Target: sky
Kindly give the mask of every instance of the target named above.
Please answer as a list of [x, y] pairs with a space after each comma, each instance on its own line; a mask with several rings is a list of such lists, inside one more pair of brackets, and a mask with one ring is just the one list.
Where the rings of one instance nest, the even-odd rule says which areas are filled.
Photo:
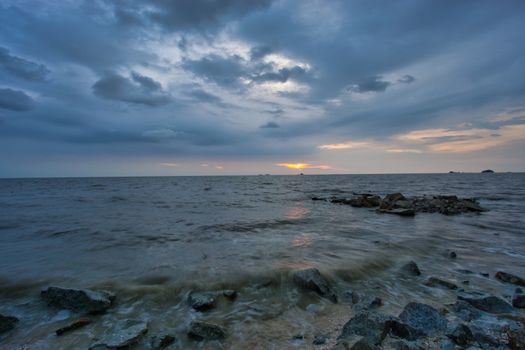
[[387, 1], [317, 0], [147, 0], [0, 0], [0, 177], [279, 174], [394, 173], [466, 171], [475, 173], [487, 168], [499, 171], [525, 171], [525, 0], [432, 1], [416, 0]]

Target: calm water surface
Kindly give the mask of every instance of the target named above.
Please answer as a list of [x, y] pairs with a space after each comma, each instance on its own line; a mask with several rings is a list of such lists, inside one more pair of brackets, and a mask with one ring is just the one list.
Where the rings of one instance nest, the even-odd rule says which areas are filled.
[[[338, 328], [352, 316], [350, 306], [343, 303], [335, 305], [307, 293], [300, 293], [290, 282], [289, 271], [300, 267], [315, 266], [331, 279], [338, 293], [350, 289], [383, 297], [385, 312], [397, 313], [408, 301], [416, 300], [438, 305], [455, 299], [453, 293], [402, 278], [395, 271], [407, 260], [416, 260], [426, 276], [433, 275], [456, 282], [470, 281], [469, 289], [481, 289], [500, 294], [513, 291], [492, 278], [494, 272], [501, 269], [525, 276], [525, 173], [502, 174], [450, 174], [295, 176], [101, 178], [57, 179], [0, 179], [0, 313], [17, 315], [21, 321], [16, 330], [0, 341], [1, 350], [27, 346], [31, 349], [86, 349], [97, 335], [119, 320], [137, 318], [150, 321], [150, 334], [167, 330], [178, 335], [174, 349], [203, 348], [263, 349], [308, 348], [314, 333], [327, 333], [336, 338]], [[372, 210], [310, 200], [314, 196], [351, 196], [352, 192], [392, 193], [401, 192], [406, 195], [454, 194], [464, 197], [477, 197], [490, 212], [453, 216], [420, 213], [414, 218], [381, 215]], [[109, 289], [118, 295], [118, 305], [95, 322], [71, 335], [57, 338], [51, 332], [73, 315], [48, 309], [38, 297], [40, 289], [49, 285]], [[189, 309], [186, 300], [189, 290], [212, 290], [231, 287], [240, 291], [237, 301], [220, 303], [216, 309], [203, 314]], [[206, 319], [225, 325], [230, 335], [224, 343], [196, 343], [187, 340], [184, 332], [191, 319]], [[474, 275], [463, 275], [457, 269], [471, 269]], [[298, 333], [307, 335], [305, 340], [291, 340]], [[451, 249], [458, 254], [457, 260], [447, 257]], [[479, 272], [490, 273], [490, 278], [482, 277]]]

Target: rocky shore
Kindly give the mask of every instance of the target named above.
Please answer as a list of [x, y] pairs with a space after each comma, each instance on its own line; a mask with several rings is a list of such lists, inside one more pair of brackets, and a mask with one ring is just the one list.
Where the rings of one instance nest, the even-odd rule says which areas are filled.
[[[303, 293], [312, 293], [334, 304], [351, 305], [352, 311], [351, 316], [336, 337], [326, 334], [297, 335], [299, 340], [310, 339], [310, 349], [363, 350], [468, 349], [525, 349], [525, 319], [523, 311], [525, 307], [525, 294], [521, 288], [525, 285], [525, 279], [505, 271], [499, 271], [492, 277], [503, 286], [515, 285], [515, 291], [512, 296], [491, 294], [483, 291], [466, 289], [451, 282], [435, 276], [427, 276], [424, 269], [412, 260], [397, 269], [399, 276], [410, 280], [414, 284], [422, 284], [430, 288], [440, 288], [456, 293], [456, 302], [440, 305], [430, 305], [416, 301], [408, 302], [398, 315], [388, 314], [382, 310], [385, 301], [375, 295], [359, 293], [352, 290], [339, 291], [317, 268], [304, 268], [291, 271], [289, 277], [292, 284]], [[118, 299], [113, 293], [102, 290], [73, 289], [52, 286], [41, 291], [41, 298], [50, 308], [70, 310], [74, 316], [66, 324], [55, 331], [56, 337], [75, 336], [75, 332], [98, 321], [97, 315], [110, 312]], [[155, 320], [126, 319], [109, 326], [104, 333], [94, 338], [89, 350], [138, 348], [143, 349], [170, 349], [181, 332], [170, 332], [150, 334], [150, 323]], [[209, 341], [222, 342], [228, 338], [231, 330], [224, 325], [202, 319], [195, 319], [187, 327], [185, 337], [196, 344]], [[188, 293], [187, 304], [204, 315], [217, 306], [217, 299], [232, 303], [236, 302], [237, 292], [233, 290], [193, 291]], [[0, 333], [4, 336], [19, 326], [17, 317], [0, 314]], [[458, 274], [468, 275], [474, 272], [467, 270], [458, 270]]]
[[382, 213], [393, 214], [403, 216], [413, 216], [417, 213], [439, 213], [445, 215], [454, 215], [472, 212], [477, 213], [487, 211], [479, 205], [478, 201], [474, 198], [459, 198], [454, 195], [447, 195], [407, 197], [400, 193], [389, 194], [382, 198], [378, 195], [365, 193], [361, 194], [354, 193], [351, 197], [332, 197], [328, 198], [322, 197], [311, 197], [315, 201], [327, 201], [336, 204], [348, 205], [359, 208], [376, 208], [377, 213]]

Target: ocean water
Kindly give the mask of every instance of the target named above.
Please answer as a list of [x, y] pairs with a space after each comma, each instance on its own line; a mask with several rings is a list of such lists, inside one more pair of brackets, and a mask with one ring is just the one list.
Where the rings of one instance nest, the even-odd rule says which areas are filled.
[[[126, 319], [144, 319], [150, 323], [150, 335], [166, 332], [175, 333], [177, 340], [172, 349], [204, 348], [259, 349], [309, 348], [314, 334], [323, 333], [335, 339], [342, 324], [352, 316], [351, 307], [343, 302], [335, 305], [310, 293], [302, 293], [291, 283], [290, 272], [300, 267], [315, 266], [330, 280], [339, 294], [349, 289], [383, 298], [385, 312], [397, 313], [408, 301], [422, 301], [438, 306], [455, 299], [452, 292], [425, 286], [400, 276], [396, 271], [405, 262], [415, 260], [425, 275], [443, 278], [459, 284], [468, 279], [470, 283], [465, 289], [491, 291], [499, 295], [512, 294], [512, 287], [503, 285], [492, 277], [498, 269], [525, 276], [525, 173], [498, 174], [446, 174], [289, 176], [163, 177], [21, 179], [0, 179], [0, 312], [21, 318], [18, 327], [0, 340], [0, 349], [85, 349], [113, 323]], [[400, 192], [406, 195], [438, 194], [476, 197], [488, 212], [453, 216], [421, 213], [412, 218], [378, 214], [373, 210], [310, 200], [314, 196], [351, 196], [352, 192], [384, 194]], [[51, 332], [75, 315], [49, 308], [39, 298], [39, 291], [50, 285], [111, 290], [117, 294], [117, 305], [90, 325], [66, 336], [56, 337]], [[240, 294], [235, 302], [220, 302], [216, 309], [203, 313], [193, 311], [186, 302], [190, 290], [217, 290], [222, 288], [236, 289]], [[212, 321], [227, 327], [229, 336], [224, 342], [193, 342], [184, 337], [189, 321], [199, 318]], [[458, 258], [450, 259], [449, 251], [456, 251]], [[473, 274], [462, 274], [461, 269], [472, 270]], [[293, 338], [302, 333], [305, 339]], [[149, 348], [146, 342], [138, 347]]]

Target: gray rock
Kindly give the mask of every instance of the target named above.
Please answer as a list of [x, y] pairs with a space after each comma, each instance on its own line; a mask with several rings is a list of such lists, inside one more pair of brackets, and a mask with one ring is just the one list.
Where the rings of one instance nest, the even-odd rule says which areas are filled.
[[394, 194], [389, 194], [384, 197], [380, 204], [380, 208], [383, 209], [394, 209], [395, 207], [395, 203], [398, 201], [402, 201], [406, 200], [406, 197], [400, 193], [392, 193]]
[[377, 212], [382, 213], [388, 214], [392, 214], [402, 216], [410, 217], [415, 216], [415, 212], [416, 213], [413, 209], [377, 209]]
[[381, 200], [379, 196], [363, 194], [364, 195], [355, 195], [350, 199], [349, 204], [354, 207], [363, 207], [367, 208], [378, 207], [380, 204]]
[[308, 268], [306, 269], [298, 270], [293, 273], [293, 279], [294, 283], [300, 287], [305, 289], [314, 291], [321, 296], [337, 304], [337, 295], [333, 292], [329, 283], [320, 273], [316, 268]]
[[361, 298], [360, 296], [358, 303], [354, 304], [354, 310], [357, 312], [363, 311], [382, 306], [382, 299], [378, 297], [372, 296], [362, 296]]
[[454, 290], [458, 289], [457, 285], [451, 282], [434, 277], [430, 277], [425, 283], [426, 286], [433, 287], [439, 287]]
[[150, 342], [151, 348], [157, 350], [161, 350], [166, 348], [175, 342], [176, 338], [172, 335], [170, 334], [164, 334], [166, 335], [159, 336], [155, 336], [151, 337], [151, 341]]
[[140, 342], [140, 341], [148, 331], [148, 323], [140, 320], [127, 320], [121, 324], [123, 325], [118, 325], [108, 334], [97, 342], [98, 343], [89, 349], [122, 349], [130, 347]]
[[312, 344], [317, 345], [322, 345], [326, 343], [328, 339], [328, 337], [324, 335], [320, 334], [316, 335], [315, 334]]
[[495, 274], [495, 278], [503, 282], [514, 284], [516, 285], [525, 286], [525, 279], [522, 278], [512, 274], [501, 271], [499, 271]]
[[512, 305], [517, 308], [525, 308], [525, 294], [521, 293], [515, 293], [513, 296], [512, 301]]
[[19, 321], [19, 319], [13, 316], [9, 316], [0, 314], [0, 333], [3, 333], [11, 330], [15, 328], [16, 325]]
[[426, 335], [425, 333], [410, 326], [404, 323], [400, 319], [394, 318], [387, 321], [387, 330], [390, 334], [402, 339], [411, 340], [415, 340], [421, 337]]
[[94, 291], [86, 289], [70, 289], [58, 287], [50, 287], [45, 290], [41, 291], [41, 297], [47, 301], [48, 305], [59, 308], [70, 310], [74, 312], [94, 314], [101, 313], [111, 307], [115, 299], [115, 295], [106, 291]]
[[58, 336], [60, 336], [71, 331], [81, 328], [92, 323], [92, 319], [82, 318], [81, 319], [77, 319], [68, 323], [68, 324], [56, 330], [55, 333]]
[[344, 302], [347, 302], [353, 304], [357, 304], [360, 300], [361, 296], [356, 292], [351, 290], [347, 290], [342, 294], [342, 298]]
[[237, 291], [233, 290], [223, 290], [222, 292], [223, 296], [230, 300], [235, 300], [237, 296]]
[[400, 270], [402, 273], [413, 276], [420, 276], [421, 274], [421, 272], [417, 264], [413, 261], [409, 261], [409, 262], [402, 266]]
[[402, 321], [409, 326], [423, 333], [430, 335], [445, 331], [448, 323], [447, 319], [440, 314], [436, 309], [426, 304], [412, 302], [407, 304], [399, 316]]
[[378, 345], [372, 344], [369, 340], [364, 337], [360, 336], [351, 336], [343, 340], [339, 340], [336, 345], [331, 350], [382, 350]]
[[365, 312], [361, 312], [348, 321], [344, 326], [342, 331], [338, 339], [348, 339], [356, 335], [362, 337], [372, 344], [380, 344], [387, 334], [389, 329], [388, 326], [388, 321], [393, 318], [379, 313]]
[[462, 300], [458, 300], [453, 305], [452, 303], [451, 308], [456, 315], [463, 320], [469, 322], [473, 320], [477, 319], [483, 316], [483, 314], [479, 309], [475, 308], [470, 304]]
[[459, 324], [446, 334], [454, 343], [460, 346], [465, 347], [469, 345], [470, 343], [474, 341], [474, 337], [472, 332], [468, 326], [464, 324]]
[[205, 311], [214, 308], [216, 304], [216, 293], [210, 292], [191, 292], [188, 296], [188, 302], [193, 309], [200, 311]]
[[404, 339], [393, 338], [389, 336], [384, 341], [382, 345], [382, 349], [385, 350], [425, 350], [424, 348], [420, 346], [415, 342], [403, 340]]
[[498, 297], [491, 295], [482, 295], [471, 293], [462, 293], [458, 295], [458, 299], [464, 301], [468, 303], [476, 308], [486, 312], [495, 314], [504, 313], [508, 313], [513, 311], [512, 306], [502, 299]]
[[221, 340], [226, 338], [227, 334], [225, 329], [213, 323], [195, 320], [191, 322], [188, 332], [188, 336], [191, 338], [199, 341], [204, 340]]

